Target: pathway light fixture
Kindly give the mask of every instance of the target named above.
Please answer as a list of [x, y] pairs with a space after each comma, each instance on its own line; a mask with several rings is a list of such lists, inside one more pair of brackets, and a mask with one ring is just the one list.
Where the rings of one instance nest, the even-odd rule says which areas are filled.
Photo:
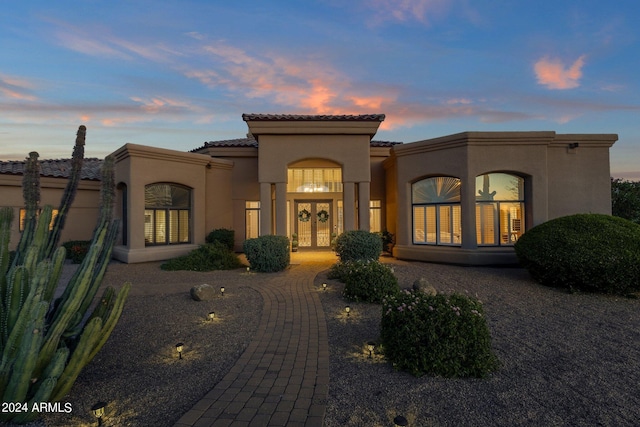
[[372, 341], [368, 341], [370, 342], [367, 342], [367, 346], [369, 353], [368, 359], [372, 359], [372, 355], [376, 344]]
[[208, 319], [211, 321], [213, 321], [215, 317], [215, 313], [216, 312], [212, 311], [208, 313]]
[[225, 288], [223, 287], [220, 288], [221, 296], [224, 296]]
[[105, 402], [100, 401], [96, 403], [91, 407], [91, 410], [93, 414], [98, 420], [98, 425], [101, 426], [102, 424], [102, 417], [104, 416], [106, 404]]
[[348, 318], [350, 315], [350, 307], [348, 304], [346, 307], [345, 305], [345, 311]]
[[322, 285], [323, 290], [326, 291], [327, 287], [327, 285], [328, 284], [324, 283]]
[[177, 351], [179, 355], [179, 359], [182, 359], [182, 354], [184, 343], [180, 342], [178, 343], [177, 343], [175, 347], [176, 347], [176, 351]]

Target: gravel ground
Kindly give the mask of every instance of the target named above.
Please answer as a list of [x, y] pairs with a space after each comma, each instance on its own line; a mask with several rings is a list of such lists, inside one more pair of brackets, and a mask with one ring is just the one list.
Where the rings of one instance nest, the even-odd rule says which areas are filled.
[[[496, 354], [502, 363], [499, 370], [486, 379], [447, 379], [427, 376], [419, 378], [395, 370], [377, 353], [369, 360], [365, 343], [379, 338], [380, 305], [351, 303], [351, 316], [345, 317], [341, 283], [326, 279], [326, 271], [316, 277], [317, 286], [326, 281], [330, 287], [320, 295], [328, 322], [330, 353], [330, 383], [325, 426], [388, 426], [399, 413], [407, 418], [411, 426], [636, 426], [640, 424], [640, 301], [599, 295], [569, 294], [535, 284], [522, 269], [473, 268], [392, 261], [401, 286], [408, 287], [417, 279], [425, 276], [437, 290], [467, 292], [483, 300]], [[126, 280], [134, 284], [120, 322], [106, 345], [80, 376], [66, 399], [74, 408], [71, 414], [50, 414], [31, 427], [85, 426], [96, 425], [89, 408], [98, 401], [108, 402], [104, 426], [170, 426], [224, 376], [253, 336], [260, 318], [262, 303], [259, 293], [252, 287], [260, 284], [260, 274], [249, 275], [241, 270], [205, 273], [160, 271], [158, 263], [128, 265], [113, 263], [104, 282], [119, 287]], [[191, 286], [201, 283], [225, 286], [225, 295], [208, 302], [195, 302], [187, 295]], [[174, 345], [178, 342], [185, 342], [184, 360], [178, 360]], [[203, 319], [213, 309], [221, 318], [212, 323]]]
[[499, 370], [486, 379], [447, 379], [428, 376], [417, 378], [403, 372], [397, 372], [380, 356], [369, 359], [365, 342], [379, 339], [380, 305], [351, 303], [351, 313], [347, 321], [342, 313], [345, 303], [340, 296], [344, 285], [326, 279], [326, 271], [316, 278], [318, 286], [325, 280], [330, 288], [321, 298], [327, 314], [330, 346], [330, 385], [325, 426], [389, 426], [396, 415], [404, 415], [413, 426], [640, 426], [640, 301], [600, 295], [571, 294], [541, 286], [530, 279], [525, 271], [515, 268], [474, 268], [417, 263], [395, 262], [394, 269], [402, 288], [410, 287], [414, 280], [424, 276], [439, 291], [457, 291], [477, 295], [483, 303], [492, 337], [493, 347], [501, 363]]
[[[111, 284], [117, 288], [126, 281], [132, 282], [133, 286], [118, 325], [105, 345], [95, 358], [82, 372], [65, 401], [71, 403], [73, 409], [70, 414], [48, 414], [45, 418], [46, 426], [95, 426], [96, 422], [90, 411], [91, 406], [100, 401], [108, 402], [104, 426], [160, 427], [171, 426], [219, 381], [226, 374], [249, 343], [257, 328], [262, 308], [262, 299], [258, 291], [242, 284], [249, 276], [241, 270], [205, 273], [187, 272], [165, 272], [160, 269], [160, 263], [130, 265], [114, 263], [110, 265], [104, 284]], [[206, 282], [218, 288], [224, 284], [225, 294], [209, 301], [195, 302], [189, 295], [190, 287]], [[178, 342], [184, 342], [183, 359], [179, 359], [175, 347]], [[205, 320], [210, 311], [217, 313], [214, 321]]]

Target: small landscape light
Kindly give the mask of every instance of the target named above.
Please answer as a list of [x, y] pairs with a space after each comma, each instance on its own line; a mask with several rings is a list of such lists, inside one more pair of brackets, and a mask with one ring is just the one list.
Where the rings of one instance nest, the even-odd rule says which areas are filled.
[[403, 416], [399, 415], [394, 418], [394, 425], [398, 427], [404, 427], [408, 426], [408, 422], [406, 418]]
[[93, 414], [98, 420], [98, 425], [102, 425], [102, 417], [104, 416], [106, 404], [105, 402], [99, 401], [91, 407], [91, 410]]
[[250, 272], [250, 268], [248, 265], [246, 268], [247, 273], [248, 272]]
[[176, 351], [177, 351], [179, 355], [179, 359], [182, 359], [182, 355], [183, 347], [184, 344], [181, 342], [176, 344]]
[[213, 320], [215, 317], [215, 313], [216, 312], [212, 311], [208, 313], [208, 318], [209, 320]]
[[367, 346], [369, 353], [369, 359], [373, 358], [372, 357], [373, 352], [375, 347], [375, 342], [371, 341], [370, 340], [367, 344]]
[[220, 290], [222, 296], [224, 296], [224, 294], [225, 288], [223, 287], [221, 287]]
[[350, 306], [346, 305], [348, 306], [345, 306], [345, 311], [348, 317], [350, 314]]
[[323, 290], [326, 291], [327, 287], [327, 285], [328, 284], [324, 283], [322, 285]]

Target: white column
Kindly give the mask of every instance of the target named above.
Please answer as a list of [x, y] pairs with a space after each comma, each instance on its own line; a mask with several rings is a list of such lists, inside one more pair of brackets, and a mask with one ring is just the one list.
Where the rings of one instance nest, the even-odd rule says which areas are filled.
[[355, 230], [355, 184], [352, 182], [343, 182], [343, 194], [344, 216], [344, 231]]
[[286, 183], [280, 182], [275, 184], [275, 203], [276, 211], [275, 209], [276, 221], [276, 234], [279, 235], [286, 236], [288, 235], [286, 227], [287, 225], [287, 216]]
[[370, 182], [360, 182], [358, 185], [358, 219], [359, 229], [361, 230], [370, 231]]
[[272, 234], [271, 223], [272, 225], [272, 200], [271, 183], [266, 182], [260, 182], [260, 235], [268, 235]]

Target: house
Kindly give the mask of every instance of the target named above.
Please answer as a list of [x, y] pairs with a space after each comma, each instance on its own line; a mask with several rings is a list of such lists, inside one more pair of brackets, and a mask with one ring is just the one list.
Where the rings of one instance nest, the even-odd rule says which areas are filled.
[[[329, 250], [333, 238], [344, 230], [390, 231], [396, 237], [392, 255], [404, 259], [477, 265], [516, 263], [513, 245], [527, 229], [548, 220], [573, 213], [611, 213], [609, 150], [617, 139], [617, 134], [557, 134], [553, 132], [467, 132], [405, 144], [373, 139], [385, 115], [315, 115], [243, 114], [249, 132], [246, 138], [208, 142], [188, 153], [128, 143], [115, 151], [117, 192], [116, 216], [122, 220], [122, 229], [112, 256], [122, 261], [132, 263], [166, 259], [185, 254], [204, 242], [205, 235], [214, 228], [235, 229], [236, 249], [241, 251], [243, 240], [267, 234], [297, 235], [300, 250]], [[20, 209], [20, 204], [12, 199], [11, 206]], [[7, 174], [0, 167], [0, 178]]]

